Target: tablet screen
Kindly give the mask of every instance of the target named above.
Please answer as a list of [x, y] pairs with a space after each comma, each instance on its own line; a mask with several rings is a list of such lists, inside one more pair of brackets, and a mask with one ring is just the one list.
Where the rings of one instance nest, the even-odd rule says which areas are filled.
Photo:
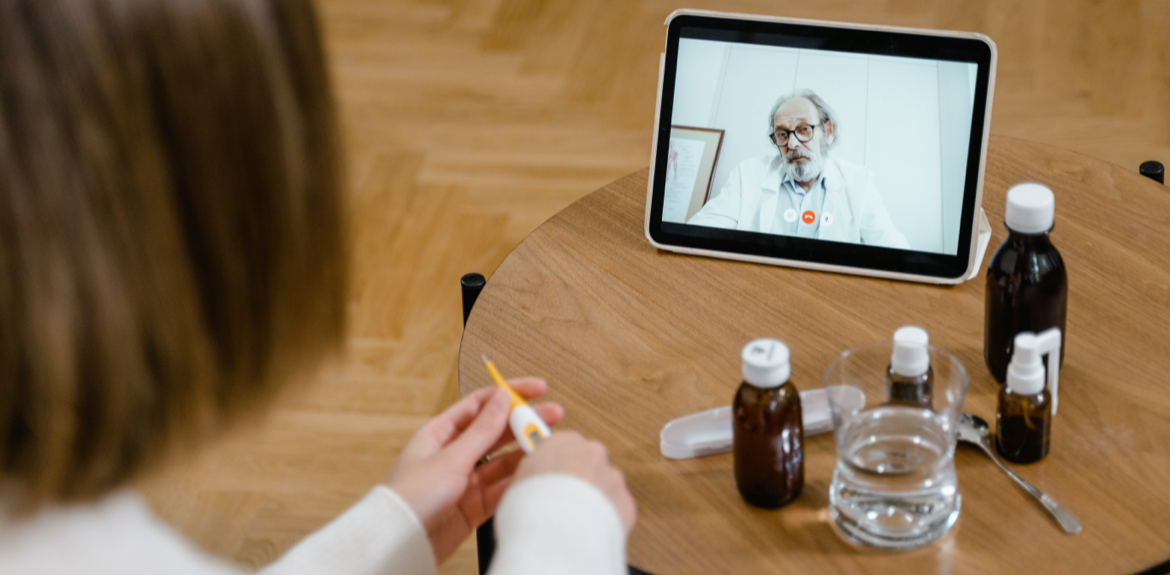
[[952, 277], [966, 271], [986, 106], [988, 50], [981, 41], [864, 30], [684, 17], [672, 21], [661, 105], [655, 176], [654, 218], [660, 232], [701, 247], [882, 270]]

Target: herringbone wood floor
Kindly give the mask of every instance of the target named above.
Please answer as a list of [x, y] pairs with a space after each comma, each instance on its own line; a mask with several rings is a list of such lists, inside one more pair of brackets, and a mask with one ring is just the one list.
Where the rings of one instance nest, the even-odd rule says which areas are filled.
[[[458, 398], [456, 360], [461, 329], [458, 277], [469, 270], [489, 274], [520, 240], [548, 217], [589, 191], [648, 164], [658, 61], [667, 13], [684, 4], [653, 0], [319, 0], [347, 137], [356, 274], [350, 299], [352, 334], [347, 356], [307, 384], [287, 393], [273, 412], [151, 479], [142, 486], [159, 513], [205, 549], [250, 567], [263, 565], [351, 504], [386, 474], [413, 429]], [[992, 131], [1066, 147], [1134, 168], [1146, 158], [1170, 162], [1170, 0], [823, 0], [800, 3], [769, 0], [695, 1], [689, 7], [811, 18], [984, 32], [998, 43], [1000, 58]], [[474, 543], [469, 541], [442, 569], [444, 573], [474, 573]]]

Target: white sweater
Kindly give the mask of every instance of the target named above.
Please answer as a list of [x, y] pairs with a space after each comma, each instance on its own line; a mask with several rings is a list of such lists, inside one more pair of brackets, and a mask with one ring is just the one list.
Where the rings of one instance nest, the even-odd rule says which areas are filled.
[[[239, 575], [238, 567], [202, 552], [154, 515], [140, 495], [125, 491], [89, 505], [49, 509], [17, 523], [0, 519], [0, 574], [113, 575], [161, 574], [176, 575]], [[496, 513], [498, 547], [491, 568], [492, 575], [563, 574], [617, 574], [625, 572], [625, 538], [616, 510], [602, 492], [587, 482], [570, 475], [543, 475], [517, 483], [508, 491]], [[437, 573], [433, 552], [419, 520], [400, 497], [385, 486], [377, 486], [350, 509], [288, 551], [285, 555], [261, 571], [262, 575], [324, 574], [353, 575], [429, 575]]]

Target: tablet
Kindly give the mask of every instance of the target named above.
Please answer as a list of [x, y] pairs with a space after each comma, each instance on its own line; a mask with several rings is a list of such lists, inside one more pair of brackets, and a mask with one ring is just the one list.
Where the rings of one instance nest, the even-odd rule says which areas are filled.
[[973, 270], [997, 53], [993, 41], [981, 34], [870, 26], [680, 9], [668, 17], [666, 49], [661, 61], [654, 143], [644, 229], [651, 243], [662, 250], [772, 264], [934, 283], [959, 283]]

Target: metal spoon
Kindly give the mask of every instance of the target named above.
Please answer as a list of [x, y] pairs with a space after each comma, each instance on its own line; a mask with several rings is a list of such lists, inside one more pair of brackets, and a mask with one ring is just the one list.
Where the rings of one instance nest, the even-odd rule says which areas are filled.
[[1041, 503], [1067, 533], [1078, 533], [1082, 531], [1082, 526], [1072, 515], [1055, 502], [1052, 498], [1019, 477], [1002, 463], [991, 447], [989, 426], [987, 422], [980, 417], [964, 413], [958, 417], [958, 437], [960, 441], [976, 445], [993, 460], [999, 468]]

